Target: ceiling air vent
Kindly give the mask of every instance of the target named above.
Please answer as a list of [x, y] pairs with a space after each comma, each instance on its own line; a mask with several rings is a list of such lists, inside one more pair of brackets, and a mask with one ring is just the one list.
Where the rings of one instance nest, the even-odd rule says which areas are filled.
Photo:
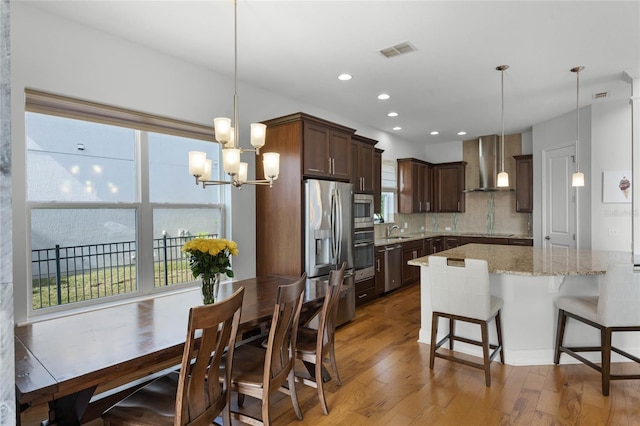
[[598, 100], [604, 99], [607, 98], [608, 94], [608, 92], [601, 92], [593, 94], [593, 99]]
[[409, 42], [403, 42], [383, 49], [379, 51], [383, 56], [390, 58], [412, 52], [418, 50]]

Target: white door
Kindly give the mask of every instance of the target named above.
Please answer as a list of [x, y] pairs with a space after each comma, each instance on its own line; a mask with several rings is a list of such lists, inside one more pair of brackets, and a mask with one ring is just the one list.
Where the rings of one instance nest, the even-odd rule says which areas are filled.
[[543, 151], [543, 158], [545, 169], [543, 174], [544, 178], [543, 187], [544, 206], [543, 219], [543, 247], [564, 250], [571, 248], [576, 248], [576, 223], [577, 219], [576, 210], [576, 190], [571, 185], [571, 177], [575, 167], [575, 145], [565, 146], [566, 147], [555, 148]]

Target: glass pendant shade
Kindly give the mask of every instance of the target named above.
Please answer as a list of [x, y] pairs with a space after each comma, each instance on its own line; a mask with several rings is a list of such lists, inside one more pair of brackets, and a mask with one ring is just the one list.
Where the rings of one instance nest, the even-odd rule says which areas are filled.
[[206, 160], [205, 161], [205, 166], [204, 173], [198, 179], [198, 181], [207, 181], [211, 179], [212, 167], [212, 160], [208, 159]]
[[278, 178], [279, 172], [279, 160], [280, 154], [271, 152], [269, 153], [263, 153], [263, 163], [264, 175], [265, 179], [274, 180]]
[[214, 119], [214, 125], [215, 137], [218, 142], [225, 144], [232, 141], [231, 132], [232, 129], [231, 124], [231, 119], [226, 117], [219, 117]]
[[261, 123], [251, 123], [251, 144], [254, 148], [259, 149], [265, 145], [266, 129], [266, 125]]
[[224, 172], [230, 175], [238, 175], [240, 168], [240, 149], [234, 148], [226, 148], [222, 150], [223, 152], [223, 164]]
[[248, 163], [244, 162], [240, 162], [239, 165], [239, 170], [238, 177], [237, 179], [240, 184], [244, 183], [247, 181], [248, 167]]
[[509, 187], [509, 178], [508, 173], [504, 172], [500, 172], [497, 176], [497, 187]]
[[206, 153], [199, 151], [191, 151], [188, 153], [189, 159], [189, 173], [194, 176], [203, 176], [205, 171], [206, 159]]
[[572, 176], [572, 186], [575, 187], [583, 187], [585, 184], [584, 178], [584, 174], [581, 172], [574, 172]]

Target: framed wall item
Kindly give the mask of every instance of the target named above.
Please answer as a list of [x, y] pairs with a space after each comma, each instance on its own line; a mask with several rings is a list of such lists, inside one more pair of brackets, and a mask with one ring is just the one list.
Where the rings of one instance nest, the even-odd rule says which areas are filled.
[[632, 199], [632, 179], [631, 170], [619, 170], [615, 171], [603, 171], [603, 203], [631, 203]]

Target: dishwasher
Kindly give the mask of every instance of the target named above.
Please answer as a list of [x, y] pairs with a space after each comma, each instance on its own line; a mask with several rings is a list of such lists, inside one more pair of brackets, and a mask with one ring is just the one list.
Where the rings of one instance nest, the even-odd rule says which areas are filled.
[[386, 246], [384, 255], [385, 281], [384, 291], [387, 292], [400, 287], [402, 280], [402, 245], [398, 244], [399, 245]]

